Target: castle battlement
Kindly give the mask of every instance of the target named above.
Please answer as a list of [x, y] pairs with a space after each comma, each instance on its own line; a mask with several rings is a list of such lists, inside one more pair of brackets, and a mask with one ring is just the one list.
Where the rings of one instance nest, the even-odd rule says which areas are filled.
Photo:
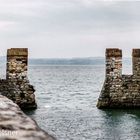
[[31, 85], [30, 85], [27, 74], [28, 68], [28, 49], [26, 48], [12, 48], [7, 50], [7, 62], [6, 75], [6, 79], [0, 79], [0, 94], [6, 96], [17, 104], [22, 108], [36, 108], [35, 96], [34, 94], [35, 90], [33, 86]]
[[98, 100], [97, 107], [100, 108], [139, 108], [140, 106], [140, 49], [133, 49], [132, 54], [132, 55], [133, 75], [122, 75], [122, 50], [121, 50], [117, 48], [112, 48], [110, 49], [106, 49], [106, 71], [104, 84], [102, 89], [101, 92], [100, 96]]

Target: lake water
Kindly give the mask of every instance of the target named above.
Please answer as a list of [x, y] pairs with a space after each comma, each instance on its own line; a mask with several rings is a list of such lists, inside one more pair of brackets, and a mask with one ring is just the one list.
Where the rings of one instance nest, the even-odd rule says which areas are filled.
[[[25, 112], [29, 115], [36, 120], [40, 127], [55, 137], [59, 140], [140, 140], [140, 110], [110, 110], [112, 109], [104, 110], [100, 110], [96, 108], [96, 103], [102, 87], [104, 81], [105, 75], [105, 69], [104, 65], [68, 65], [51, 66], [47, 65], [39, 66], [41, 65], [33, 65], [29, 67], [29, 78], [31, 82], [36, 88], [36, 98], [38, 105], [38, 110]], [[126, 73], [130, 71], [130, 66], [128, 65], [125, 69]]]
[[[38, 122], [39, 126], [43, 129], [48, 132], [59, 140], [140, 140], [140, 110], [100, 110], [96, 108], [97, 100], [104, 81], [105, 70], [104, 65], [100, 65], [76, 66], [68, 65], [70, 66], [31, 66], [30, 68], [29, 75], [31, 82], [36, 88], [36, 96], [38, 104], [38, 109], [35, 111], [31, 111], [27, 113]], [[124, 68], [126, 72], [130, 72], [130, 65]]]

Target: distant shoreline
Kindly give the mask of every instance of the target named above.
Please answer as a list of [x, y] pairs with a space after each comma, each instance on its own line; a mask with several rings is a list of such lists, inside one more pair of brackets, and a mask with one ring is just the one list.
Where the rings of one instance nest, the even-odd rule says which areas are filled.
[[[29, 65], [105, 65], [105, 58], [103, 57], [87, 57], [83, 58], [29, 58]], [[123, 58], [123, 63], [127, 64], [131, 64], [131, 58]], [[0, 57], [0, 64], [5, 64], [6, 62], [6, 57]]]

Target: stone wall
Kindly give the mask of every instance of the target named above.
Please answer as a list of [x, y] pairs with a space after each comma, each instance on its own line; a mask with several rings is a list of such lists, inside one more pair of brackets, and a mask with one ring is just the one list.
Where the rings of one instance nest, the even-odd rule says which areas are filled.
[[17, 105], [7, 98], [3, 96], [0, 95], [0, 140], [54, 140], [54, 138], [49, 135], [45, 132], [39, 128], [35, 121], [30, 118], [23, 113]]
[[100, 108], [139, 108], [140, 106], [140, 49], [133, 49], [132, 57], [133, 67], [133, 74], [131, 75], [122, 75], [122, 50], [115, 48], [113, 49], [106, 49], [106, 74], [105, 81], [98, 100], [97, 107]]
[[27, 74], [28, 64], [28, 49], [26, 48], [13, 48], [7, 50], [7, 64], [6, 75], [6, 79], [0, 79], [0, 94], [5, 96], [12, 100], [22, 108], [24, 109], [29, 108], [36, 108], [37, 106], [35, 101], [35, 97], [34, 93], [35, 91], [34, 87], [31, 85], [30, 85]]

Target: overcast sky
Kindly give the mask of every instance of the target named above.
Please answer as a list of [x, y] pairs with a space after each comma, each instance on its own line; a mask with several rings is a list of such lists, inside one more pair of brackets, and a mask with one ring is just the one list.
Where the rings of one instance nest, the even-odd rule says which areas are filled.
[[85, 0], [0, 0], [0, 55], [6, 55], [6, 48], [17, 47], [28, 47], [30, 51], [30, 57], [41, 58], [51, 58], [55, 57], [59, 58], [63, 57], [85, 57], [104, 56], [104, 52], [105, 48], [110, 47], [118, 47], [124, 49], [124, 56], [131, 56], [131, 48], [140, 48], [140, 1], [136, 1], [126, 0], [111, 1], [103, 0], [105, 1]]

